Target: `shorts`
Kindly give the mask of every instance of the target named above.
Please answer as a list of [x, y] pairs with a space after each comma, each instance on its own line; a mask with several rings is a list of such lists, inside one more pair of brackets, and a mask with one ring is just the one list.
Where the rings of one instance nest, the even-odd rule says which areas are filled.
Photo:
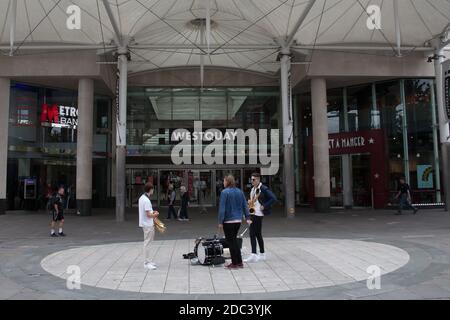
[[52, 221], [55, 221], [53, 222], [64, 220], [64, 216], [62, 212], [57, 213], [54, 211], [53, 210], [52, 217]]

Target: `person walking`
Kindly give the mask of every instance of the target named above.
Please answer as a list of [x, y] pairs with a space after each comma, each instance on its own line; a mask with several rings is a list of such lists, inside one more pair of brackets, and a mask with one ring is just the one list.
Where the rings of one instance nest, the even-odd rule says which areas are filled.
[[[262, 235], [262, 225], [264, 216], [272, 214], [272, 206], [277, 200], [277, 199], [273, 192], [266, 186], [262, 184], [260, 173], [253, 173], [251, 177], [252, 188], [250, 194], [250, 198], [249, 202], [252, 206], [250, 213], [252, 222], [250, 226], [250, 236], [252, 252], [250, 256], [243, 261], [249, 263], [261, 261], [266, 259], [263, 236]], [[257, 254], [257, 243], [261, 253]]]
[[243, 268], [242, 257], [241, 252], [237, 238], [238, 233], [244, 216], [249, 225], [252, 223], [250, 219], [249, 210], [245, 196], [242, 191], [235, 186], [235, 180], [232, 174], [224, 177], [224, 189], [221, 193], [220, 197], [218, 219], [219, 225], [219, 229], [223, 229], [229, 248], [232, 262], [224, 267], [231, 269]]
[[397, 214], [397, 215], [401, 215], [402, 214], [402, 210], [406, 208], [412, 210], [415, 215], [418, 211], [418, 209], [411, 205], [411, 191], [410, 186], [406, 183], [404, 177], [400, 178], [399, 183], [398, 192], [395, 198], [400, 200], [399, 201], [399, 208]]
[[[49, 209], [52, 216], [51, 226], [51, 230], [50, 237], [57, 237], [58, 235], [62, 237], [66, 236], [63, 231], [64, 221], [64, 187], [59, 187], [57, 193], [50, 199], [49, 204]], [[59, 222], [59, 227], [58, 234], [55, 233], [55, 227], [57, 222]]]
[[159, 216], [159, 212], [153, 210], [152, 205], [150, 198], [154, 191], [154, 187], [152, 183], [146, 183], [144, 187], [144, 194], [140, 197], [138, 201], [139, 211], [139, 227], [141, 227], [143, 231], [144, 237], [143, 246], [144, 268], [151, 270], [155, 270], [157, 268], [156, 264], [151, 261], [150, 254], [150, 245], [154, 238], [155, 232], [154, 223], [153, 219]]
[[179, 220], [182, 221], [189, 221], [188, 214], [188, 209], [190, 198], [185, 186], [181, 186], [180, 188], [181, 196], [181, 204]]
[[173, 214], [174, 219], [178, 219], [177, 215], [174, 205], [176, 197], [176, 192], [174, 189], [174, 185], [172, 184], [169, 185], [168, 198], [168, 212], [167, 219], [170, 220]]

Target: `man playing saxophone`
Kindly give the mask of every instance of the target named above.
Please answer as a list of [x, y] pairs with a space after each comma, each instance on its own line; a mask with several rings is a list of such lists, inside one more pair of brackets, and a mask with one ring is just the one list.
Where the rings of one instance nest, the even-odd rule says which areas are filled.
[[[272, 211], [271, 206], [277, 201], [276, 197], [270, 189], [261, 183], [261, 177], [259, 173], [253, 173], [251, 177], [252, 189], [250, 193], [249, 208], [250, 215], [252, 222], [250, 226], [250, 236], [252, 251], [251, 255], [243, 262], [256, 262], [265, 260], [266, 258], [264, 246], [264, 241], [262, 235], [262, 223], [264, 215], [270, 215]], [[261, 253], [257, 254], [257, 242]]]
[[150, 249], [150, 245], [154, 238], [155, 232], [155, 224], [154, 220], [159, 216], [158, 212], [153, 210], [150, 198], [154, 191], [154, 187], [152, 183], [148, 182], [144, 187], [144, 193], [139, 199], [139, 226], [143, 229], [144, 237], [143, 247], [144, 263], [144, 268], [151, 270], [158, 268], [151, 260], [149, 249]]

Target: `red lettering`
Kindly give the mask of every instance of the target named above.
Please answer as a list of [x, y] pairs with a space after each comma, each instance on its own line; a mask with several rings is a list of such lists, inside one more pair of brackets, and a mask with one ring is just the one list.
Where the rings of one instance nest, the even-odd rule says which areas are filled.
[[51, 106], [47, 104], [43, 104], [42, 109], [41, 118], [41, 122], [48, 122], [59, 123], [59, 113], [58, 106], [55, 104]]

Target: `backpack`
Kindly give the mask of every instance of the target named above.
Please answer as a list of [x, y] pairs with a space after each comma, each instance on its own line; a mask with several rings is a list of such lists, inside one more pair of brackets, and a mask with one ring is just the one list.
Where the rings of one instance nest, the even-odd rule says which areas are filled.
[[55, 195], [52, 195], [47, 202], [46, 207], [47, 211], [52, 212], [54, 211], [54, 206], [56, 198]]

